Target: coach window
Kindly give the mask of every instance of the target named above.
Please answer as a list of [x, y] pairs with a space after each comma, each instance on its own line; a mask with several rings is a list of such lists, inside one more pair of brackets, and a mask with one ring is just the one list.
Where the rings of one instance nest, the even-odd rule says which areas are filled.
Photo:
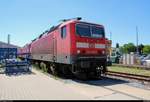
[[67, 34], [66, 26], [63, 26], [61, 29], [61, 38], [65, 38]]

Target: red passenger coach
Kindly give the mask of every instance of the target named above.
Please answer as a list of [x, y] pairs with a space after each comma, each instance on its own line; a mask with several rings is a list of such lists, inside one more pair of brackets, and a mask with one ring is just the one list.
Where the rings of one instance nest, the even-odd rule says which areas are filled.
[[20, 52], [29, 53], [31, 54], [31, 60], [40, 64], [40, 63], [44, 63], [49, 72], [56, 73], [63, 73], [64, 75], [73, 74], [77, 76], [79, 75], [90, 76], [94, 76], [98, 77], [106, 71], [106, 43], [104, 27], [102, 25], [84, 22], [83, 22], [78, 19], [71, 19], [65, 21], [57, 26], [50, 28], [50, 30], [46, 31], [42, 34], [36, 39], [22, 49], [23, 51]]

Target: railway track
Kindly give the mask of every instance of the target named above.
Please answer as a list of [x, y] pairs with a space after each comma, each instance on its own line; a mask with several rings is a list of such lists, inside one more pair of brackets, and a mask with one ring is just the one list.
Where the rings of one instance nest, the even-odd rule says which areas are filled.
[[133, 79], [137, 80], [142, 81], [150, 82], [150, 76], [138, 75], [125, 73], [120, 72], [108, 71], [107, 70], [107, 75], [114, 76], [121, 77], [129, 79]]

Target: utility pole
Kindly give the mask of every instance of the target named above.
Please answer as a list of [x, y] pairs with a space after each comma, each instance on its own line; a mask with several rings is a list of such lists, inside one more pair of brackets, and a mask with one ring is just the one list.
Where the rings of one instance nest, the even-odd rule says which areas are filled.
[[10, 43], [10, 34], [8, 34], [8, 46]]
[[136, 50], [137, 54], [139, 54], [138, 47], [138, 39], [139, 41], [138, 34], [138, 26], [136, 26], [136, 39], [137, 49]]
[[10, 40], [10, 34], [8, 34], [8, 39], [7, 37], [8, 43], [8, 60], [9, 58], [10, 54], [9, 56], [10, 52], [9, 54], [10, 50], [9, 52]]
[[112, 32], [110, 32], [110, 40], [112, 40]]

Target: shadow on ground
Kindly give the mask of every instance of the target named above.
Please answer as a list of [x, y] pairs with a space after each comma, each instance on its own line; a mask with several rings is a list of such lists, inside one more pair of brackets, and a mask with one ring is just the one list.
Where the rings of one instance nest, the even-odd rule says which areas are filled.
[[108, 86], [120, 84], [126, 84], [131, 82], [129, 82], [124, 80], [111, 78], [106, 76], [107, 77], [104, 76], [98, 79], [97, 78], [93, 79], [94, 78], [86, 80], [82, 80], [73, 75], [71, 75], [67, 76], [67, 77], [62, 74], [54, 75], [51, 74], [53, 73], [46, 73], [51, 76], [50, 77], [55, 79], [55, 77], [58, 81], [59, 79], [65, 83], [69, 84], [70, 83], [77, 82], [75, 83], [86, 84], [96, 86]]
[[91, 80], [86, 81], [76, 80], [72, 80], [79, 83], [80, 83], [92, 85], [97, 86], [108, 86], [120, 84], [130, 83], [128, 81], [117, 79], [106, 77], [102, 77], [101, 79]]
[[82, 80], [79, 79], [74, 76], [71, 78], [66, 78], [62, 76], [59, 76], [60, 79], [66, 80], [66, 83], [70, 83], [75, 82], [82, 84], [85, 84], [97, 86], [108, 86], [120, 84], [126, 84], [130, 82], [124, 80], [112, 78], [105, 76], [102, 77], [98, 79], [99, 78], [94, 79]]

